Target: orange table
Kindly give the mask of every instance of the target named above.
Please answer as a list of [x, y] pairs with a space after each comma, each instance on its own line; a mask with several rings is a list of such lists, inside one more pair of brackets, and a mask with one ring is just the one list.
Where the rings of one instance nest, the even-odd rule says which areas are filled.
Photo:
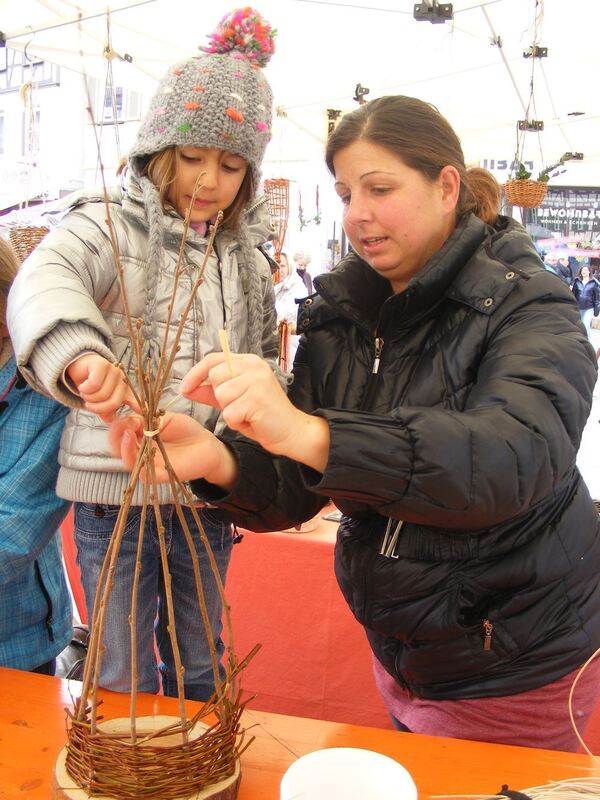
[[[403, 764], [410, 773], [418, 787], [420, 800], [437, 794], [494, 793], [505, 783], [513, 789], [522, 789], [565, 778], [600, 777], [600, 763], [588, 756], [543, 750], [504, 746], [425, 736], [273, 714], [265, 712], [246, 711], [243, 718], [246, 728], [251, 728], [256, 739], [242, 757], [242, 779], [238, 800], [278, 800], [280, 780], [287, 767], [299, 756], [320, 748], [343, 746], [366, 748], [388, 755]], [[70, 704], [69, 684], [60, 679], [0, 668], [0, 800], [48, 800], [55, 761], [66, 740], [64, 707]], [[177, 700], [142, 694], [139, 699], [140, 714], [177, 714]], [[105, 717], [128, 715], [128, 696], [103, 692]], [[75, 694], [80, 685], [72, 681], [71, 689]], [[190, 711], [198, 705], [189, 702]]]

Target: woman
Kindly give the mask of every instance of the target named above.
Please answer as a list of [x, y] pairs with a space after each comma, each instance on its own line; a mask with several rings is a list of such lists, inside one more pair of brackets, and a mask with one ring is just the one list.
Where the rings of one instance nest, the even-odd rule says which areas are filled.
[[[364, 626], [375, 657], [375, 675], [398, 727], [424, 733], [561, 749], [576, 748], [567, 712], [567, 696], [577, 670], [600, 644], [599, 520], [575, 463], [591, 401], [597, 366], [570, 291], [547, 274], [524, 227], [512, 219], [494, 215], [493, 226], [480, 219], [480, 201], [470, 187], [459, 140], [447, 121], [429, 104], [402, 96], [376, 99], [343, 118], [328, 141], [326, 159], [344, 208], [344, 227], [354, 250], [330, 273], [315, 278], [317, 296], [305, 299], [300, 316], [302, 336], [288, 400], [264, 363], [254, 356], [237, 356], [229, 366], [220, 354], [211, 354], [193, 368], [180, 386], [185, 397], [219, 406], [230, 430], [221, 441], [180, 415], [168, 415], [161, 433], [175, 468], [201, 498], [228, 509], [236, 521], [255, 530], [274, 530], [308, 518], [331, 498], [343, 513], [336, 546], [335, 573], [355, 616]], [[132, 465], [143, 433], [141, 420], [131, 416], [112, 427], [113, 449]], [[585, 696], [576, 711], [582, 724], [599, 694], [598, 668], [589, 667], [579, 683]]]
[[274, 288], [278, 324], [281, 332], [283, 323], [287, 324], [285, 340], [286, 344], [285, 364], [292, 364], [297, 350], [299, 337], [296, 332], [296, 325], [300, 300], [307, 296], [308, 292], [303, 279], [296, 270], [290, 270], [288, 259], [286, 254], [282, 252], [280, 264], [280, 282]]
[[591, 327], [592, 319], [600, 314], [600, 284], [591, 274], [589, 267], [585, 265], [580, 268], [573, 283], [572, 290], [580, 309], [581, 318], [589, 337], [591, 338]]

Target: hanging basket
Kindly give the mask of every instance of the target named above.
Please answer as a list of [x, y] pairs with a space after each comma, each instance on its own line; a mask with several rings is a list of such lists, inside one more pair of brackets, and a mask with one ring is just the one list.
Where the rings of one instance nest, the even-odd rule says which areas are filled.
[[540, 206], [547, 192], [547, 183], [542, 181], [538, 181], [527, 179], [516, 179], [505, 182], [505, 193], [507, 201], [513, 205], [528, 208], [535, 208]]
[[279, 264], [287, 227], [289, 215], [289, 179], [277, 178], [275, 179], [266, 179], [264, 182], [264, 191], [271, 218], [277, 235], [275, 252], [274, 256], [277, 263]]
[[19, 226], [9, 229], [9, 235], [10, 241], [15, 252], [20, 262], [24, 261], [43, 239], [49, 231], [49, 228], [42, 226]]

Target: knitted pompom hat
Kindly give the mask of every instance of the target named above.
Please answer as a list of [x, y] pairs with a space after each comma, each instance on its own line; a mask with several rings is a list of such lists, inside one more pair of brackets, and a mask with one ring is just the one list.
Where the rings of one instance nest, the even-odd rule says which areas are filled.
[[171, 145], [226, 149], [244, 158], [250, 166], [255, 193], [260, 185], [260, 166], [271, 134], [272, 116], [272, 93], [261, 68], [267, 64], [274, 50], [274, 32], [257, 10], [246, 7], [234, 11], [224, 17], [209, 38], [210, 44], [201, 48], [202, 55], [192, 57], [171, 67], [160, 83], [138, 132], [137, 139], [129, 154], [135, 173], [140, 174], [142, 164], [151, 155]]

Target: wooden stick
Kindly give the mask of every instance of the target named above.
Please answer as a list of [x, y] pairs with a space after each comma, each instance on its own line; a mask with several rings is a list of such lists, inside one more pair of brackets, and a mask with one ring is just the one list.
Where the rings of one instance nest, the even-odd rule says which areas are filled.
[[229, 344], [226, 330], [222, 329], [218, 331], [221, 347], [223, 352], [225, 356], [226, 361], [230, 371], [231, 377], [235, 376]]

